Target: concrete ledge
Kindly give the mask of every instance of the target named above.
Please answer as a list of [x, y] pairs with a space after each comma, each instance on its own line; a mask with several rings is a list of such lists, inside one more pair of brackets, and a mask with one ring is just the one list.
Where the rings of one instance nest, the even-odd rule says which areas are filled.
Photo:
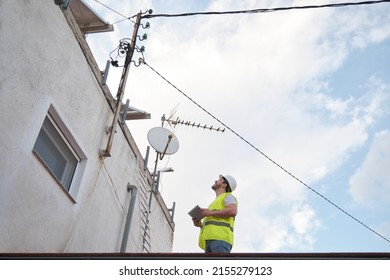
[[0, 253], [0, 259], [15, 260], [27, 260], [31, 259], [52, 260], [56, 259], [61, 260], [73, 259], [80, 260], [149, 260], [157, 259], [174, 260], [219, 259], [233, 259], [256, 260], [390, 260], [390, 253], [384, 252], [355, 252], [351, 253], [345, 252], [337, 252], [333, 253], [235, 253], [225, 254], [183, 253], [122, 253], [67, 253], [63, 254], [51, 253], [36, 253], [32, 254], [18, 253], [4, 254]]

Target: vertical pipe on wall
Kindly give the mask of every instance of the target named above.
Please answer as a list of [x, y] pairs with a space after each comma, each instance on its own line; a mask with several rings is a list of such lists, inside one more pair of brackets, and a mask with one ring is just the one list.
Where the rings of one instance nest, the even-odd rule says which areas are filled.
[[132, 220], [133, 213], [136, 199], [138, 191], [137, 187], [128, 183], [127, 188], [130, 193], [131, 190], [131, 197], [128, 210], [125, 227], [124, 230], [120, 252], [122, 253], [126, 252], [126, 249], [129, 235], [130, 227]]

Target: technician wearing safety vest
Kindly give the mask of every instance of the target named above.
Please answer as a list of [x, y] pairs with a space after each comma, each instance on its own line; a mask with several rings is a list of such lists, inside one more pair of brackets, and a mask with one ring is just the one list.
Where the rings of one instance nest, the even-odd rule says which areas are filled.
[[218, 180], [216, 180], [212, 187], [216, 194], [216, 199], [210, 204], [208, 208], [199, 209], [204, 218], [201, 221], [193, 218], [194, 225], [201, 228], [199, 238], [199, 246], [206, 251], [204, 253], [229, 253], [232, 249], [234, 237], [234, 222], [237, 211], [237, 199], [230, 193], [235, 190], [237, 185], [236, 181], [231, 175], [220, 175]]

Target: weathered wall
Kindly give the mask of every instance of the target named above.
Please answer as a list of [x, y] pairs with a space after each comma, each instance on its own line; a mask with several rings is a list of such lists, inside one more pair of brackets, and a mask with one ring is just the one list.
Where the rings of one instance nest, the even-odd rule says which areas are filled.
[[[112, 124], [113, 114], [105, 95], [80, 46], [62, 11], [51, 0], [39, 1], [24, 1], [2, 0], [0, 5], [0, 128], [2, 133], [0, 139], [0, 252], [119, 252], [130, 198], [127, 186], [128, 182], [147, 193], [150, 188], [150, 175], [143, 170], [143, 160], [127, 128], [123, 130], [118, 127], [114, 140], [111, 157], [104, 159], [99, 158], [99, 151], [105, 148], [108, 138], [106, 127]], [[32, 152], [33, 147], [50, 105], [53, 106], [86, 156], [85, 169], [77, 193], [71, 198], [53, 178]], [[151, 239], [156, 241], [150, 249], [154, 252], [171, 252], [174, 226], [169, 221], [165, 204], [153, 197], [153, 203], [159, 205], [151, 215]], [[130, 252], [142, 252], [142, 210], [137, 197], [127, 249]]]

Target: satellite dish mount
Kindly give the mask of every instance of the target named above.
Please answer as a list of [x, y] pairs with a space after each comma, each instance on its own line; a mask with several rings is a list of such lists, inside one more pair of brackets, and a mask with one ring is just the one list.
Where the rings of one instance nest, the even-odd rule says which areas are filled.
[[150, 129], [147, 135], [149, 143], [156, 152], [156, 157], [153, 175], [153, 179], [152, 190], [149, 201], [149, 211], [150, 211], [152, 192], [154, 191], [155, 185], [158, 161], [163, 159], [165, 155], [169, 155], [173, 154], [177, 152], [179, 148], [179, 143], [177, 137], [169, 130], [163, 127], [157, 127]]

